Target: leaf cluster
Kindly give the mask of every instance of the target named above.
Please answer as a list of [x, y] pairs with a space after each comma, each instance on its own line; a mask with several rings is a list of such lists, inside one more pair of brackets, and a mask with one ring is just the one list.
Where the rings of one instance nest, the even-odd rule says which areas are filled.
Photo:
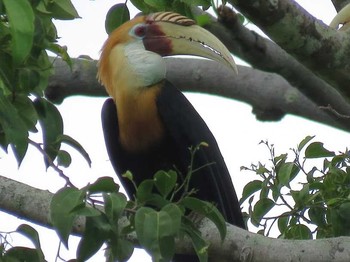
[[[163, 11], [170, 11], [178, 13], [186, 16], [195, 20], [198, 24], [202, 26], [210, 22], [210, 18], [205, 15], [195, 15], [192, 11], [194, 7], [199, 7], [204, 10], [206, 10], [211, 7], [216, 7], [212, 0], [146, 0], [130, 0], [131, 3], [144, 14]], [[106, 16], [105, 25], [105, 31], [109, 34], [115, 29], [130, 19], [130, 13], [127, 4], [116, 4], [111, 7], [108, 12]]]
[[[64, 245], [68, 248], [68, 238], [72, 231], [74, 221], [79, 215], [86, 218], [85, 230], [83, 234], [77, 250], [77, 261], [85, 261], [93, 255], [105, 244], [107, 261], [127, 261], [132, 254], [136, 244], [128, 238], [135, 234], [139, 245], [149, 253], [154, 261], [170, 261], [176, 252], [175, 247], [176, 240], [180, 241], [185, 237], [191, 239], [195, 251], [201, 262], [208, 261], [208, 244], [197, 229], [193, 217], [200, 218], [207, 217], [216, 225], [223, 241], [226, 234], [226, 226], [224, 218], [214, 205], [194, 197], [194, 191], [184, 192], [180, 198], [175, 197], [181, 191], [186, 188], [191, 176], [190, 172], [182, 185], [178, 185], [178, 173], [172, 170], [167, 171], [159, 170], [152, 179], [146, 179], [136, 187], [135, 200], [127, 200], [126, 196], [119, 191], [119, 186], [109, 177], [99, 178], [96, 182], [81, 189], [66, 187], [57, 192], [52, 199], [50, 210], [52, 223]], [[133, 181], [132, 174], [127, 172], [124, 177]], [[122, 215], [125, 220], [121, 221]]]
[[166, 0], [129, 0], [133, 5], [141, 11], [146, 14], [154, 12], [165, 11], [171, 11], [179, 13], [194, 18], [191, 8], [198, 6], [202, 8], [203, 10], [207, 10], [213, 4], [211, 0], [170, 0], [172, 1]]
[[[350, 208], [350, 156], [348, 151], [336, 153], [325, 148], [322, 142], [311, 142], [315, 137], [308, 136], [300, 142], [297, 148], [292, 150], [293, 154], [293, 160], [288, 162], [288, 154], [275, 155], [274, 146], [266, 142], [261, 142], [269, 148], [271, 166], [267, 167], [261, 163], [241, 168], [254, 172], [259, 178], [247, 184], [244, 189], [241, 203], [247, 202], [249, 206], [248, 213], [253, 226], [263, 228], [258, 232], [268, 236], [275, 223], [280, 233], [279, 237], [289, 239], [302, 239], [323, 238], [341, 236], [349, 236]], [[309, 164], [309, 162], [317, 160], [321, 168]]]
[[[21, 261], [34, 262], [43, 262], [45, 261], [43, 252], [42, 251], [38, 233], [35, 229], [30, 226], [26, 224], [21, 224], [14, 232], [8, 233], [5, 235], [0, 235], [0, 261], [5, 262]], [[17, 233], [22, 235], [29, 239], [35, 248], [31, 248], [23, 246], [18, 246], [12, 247], [10, 243], [9, 243], [7, 239], [10, 235], [16, 233]]]
[[64, 135], [62, 118], [56, 107], [44, 98], [44, 92], [48, 84], [49, 77], [52, 73], [52, 65], [47, 53], [48, 50], [60, 56], [70, 64], [70, 60], [65, 48], [56, 43], [57, 32], [52, 19], [73, 19], [79, 17], [70, 0], [53, 1], [49, 0], [0, 0], [0, 147], [7, 152], [9, 146], [11, 147], [19, 165], [20, 165], [27, 151], [28, 145], [32, 143], [28, 137], [30, 132], [38, 132], [38, 122], [43, 134], [43, 143], [40, 148], [48, 167], [58, 156], [60, 164], [67, 167], [70, 163], [70, 157], [67, 152], [60, 150], [61, 143], [66, 142], [79, 150], [89, 162], [88, 156], [77, 141]]

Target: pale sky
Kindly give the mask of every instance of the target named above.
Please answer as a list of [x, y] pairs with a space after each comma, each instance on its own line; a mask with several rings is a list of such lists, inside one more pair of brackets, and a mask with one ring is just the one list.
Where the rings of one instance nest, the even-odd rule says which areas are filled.
[[[285, 152], [290, 148], [295, 147], [306, 135], [316, 135], [317, 140], [325, 142], [325, 146], [332, 150], [343, 150], [349, 146], [349, 135], [342, 131], [293, 116], [287, 116], [278, 122], [264, 123], [256, 121], [249, 105], [231, 100], [207, 95], [189, 94], [187, 96], [207, 123], [217, 140], [229, 169], [238, 195], [241, 196], [242, 189], [247, 182], [254, 178], [250, 173], [240, 171], [240, 166], [259, 162], [268, 162], [269, 155], [265, 147], [257, 144], [262, 140], [266, 140], [276, 145], [276, 154]], [[98, 98], [74, 97], [66, 100], [59, 107], [64, 120], [66, 134], [70, 135], [79, 141], [89, 153], [92, 160], [92, 168], [90, 169], [79, 154], [75, 153], [73, 149], [67, 149], [72, 153], [73, 163], [71, 167], [65, 171], [76, 185], [83, 186], [90, 182], [94, 181], [100, 176], [111, 176], [116, 178], [108, 159], [104, 144], [100, 120], [100, 113], [102, 104], [105, 98]], [[97, 60], [102, 43], [107, 37], [104, 31], [104, 18], [109, 8], [117, 1], [105, 0], [92, 1], [72, 0], [82, 18], [74, 21], [56, 22], [57, 27], [60, 37], [60, 44], [66, 45], [71, 56], [88, 55]], [[55, 192], [65, 183], [52, 171], [46, 172], [39, 153], [31, 149], [29, 158], [27, 155], [19, 171], [13, 156], [6, 156], [1, 150], [0, 155], [0, 174], [36, 187]], [[330, 0], [299, 0], [300, 4], [320, 20], [329, 23], [335, 13]], [[39, 227], [41, 240], [47, 260], [53, 262], [56, 252], [56, 247], [58, 240], [54, 232]], [[11, 216], [0, 213], [0, 221], [6, 221], [6, 225], [1, 222], [0, 231], [8, 231], [13, 230], [22, 222]], [[73, 258], [77, 239], [72, 237], [70, 253], [63, 252], [65, 258]], [[102, 261], [103, 254], [100, 255], [88, 261]], [[131, 261], [141, 261], [135, 255]], [[38, 136], [33, 136], [34, 140], [40, 141]]]

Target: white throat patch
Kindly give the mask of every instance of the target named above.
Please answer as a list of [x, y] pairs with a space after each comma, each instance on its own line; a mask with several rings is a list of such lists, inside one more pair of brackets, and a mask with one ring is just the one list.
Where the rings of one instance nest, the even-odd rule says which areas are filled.
[[153, 52], [145, 50], [145, 49], [141, 40], [127, 45], [125, 48], [125, 52], [127, 60], [134, 72], [137, 76], [137, 78], [141, 80], [144, 86], [149, 86], [157, 83], [164, 79], [166, 75], [166, 65], [164, 59], [159, 55]]

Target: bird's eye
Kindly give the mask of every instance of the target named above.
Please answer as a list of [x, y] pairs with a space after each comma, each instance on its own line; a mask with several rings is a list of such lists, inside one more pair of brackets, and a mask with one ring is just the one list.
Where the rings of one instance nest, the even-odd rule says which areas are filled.
[[146, 34], [146, 26], [143, 24], [139, 24], [135, 25], [132, 29], [131, 28], [130, 35], [138, 38], [143, 38]]

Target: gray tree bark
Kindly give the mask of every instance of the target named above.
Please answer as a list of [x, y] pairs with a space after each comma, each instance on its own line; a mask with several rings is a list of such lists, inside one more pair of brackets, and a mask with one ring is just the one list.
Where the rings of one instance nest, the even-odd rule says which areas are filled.
[[[205, 93], [234, 99], [245, 102], [251, 105], [258, 120], [265, 121], [275, 121], [280, 120], [285, 114], [291, 114], [350, 131], [350, 128], [339, 122], [339, 116], [332, 114], [326, 109], [317, 105], [295, 87], [290, 85], [284, 78], [277, 74], [263, 71], [242, 66], [238, 66], [239, 75], [234, 75], [230, 70], [212, 61], [195, 59], [190, 58], [185, 60], [181, 58], [167, 58], [167, 78], [183, 91]], [[65, 62], [58, 58], [53, 61], [55, 73], [50, 79], [49, 85], [46, 91], [46, 97], [56, 103], [61, 103], [66, 97], [74, 95], [101, 96], [107, 95], [104, 89], [98, 82], [96, 78], [97, 68], [97, 61], [84, 58], [73, 59], [74, 64], [72, 70], [69, 67]], [[187, 67], [183, 66], [185, 61]]]
[[314, 73], [324, 80], [348, 99], [350, 95], [348, 84], [350, 77], [348, 66], [348, 61], [350, 46], [350, 41], [347, 41], [350, 32], [339, 32], [329, 27], [322, 22], [311, 15], [293, 0], [281, 0], [277, 1], [261, 0], [257, 1], [245, 0], [230, 1], [230, 3], [240, 11], [262, 30], [276, 43]]
[[[292, 240], [274, 239], [255, 234], [231, 225], [227, 224], [227, 235], [223, 243], [216, 227], [209, 219], [203, 219], [198, 226], [201, 233], [210, 244], [209, 251], [210, 261], [236, 261], [265, 262], [293, 261], [308, 262], [312, 261], [325, 262], [335, 261], [340, 262], [348, 262], [350, 255], [350, 237], [343, 237], [315, 240]], [[50, 211], [49, 207], [53, 194], [44, 190], [40, 190], [19, 182], [4, 177], [0, 177], [0, 210], [36, 223], [46, 227], [51, 227], [49, 215]], [[188, 238], [177, 242], [177, 252], [186, 254], [193, 253], [192, 245]], [[84, 219], [79, 218], [74, 225], [74, 234], [80, 235], [84, 229]], [[130, 235], [130, 240], [137, 244], [137, 240], [134, 235]], [[122, 218], [119, 223], [126, 223], [126, 219]]]
[[[292, 114], [350, 131], [349, 81], [350, 77], [349, 55], [350, 49], [349, 32], [339, 32], [330, 28], [310, 15], [301, 7], [292, 0], [231, 0], [230, 3], [263, 30], [273, 41], [266, 39], [247, 29], [238, 22], [236, 14], [232, 10], [225, 8], [221, 9], [219, 22], [213, 22], [206, 28], [219, 37], [233, 53], [250, 63], [255, 68], [240, 67], [238, 76], [210, 61], [186, 60], [186, 69], [181, 59], [167, 58], [168, 70], [168, 78], [183, 91], [208, 93], [239, 100], [251, 104], [258, 119], [266, 121], [277, 121], [287, 114]], [[211, 244], [209, 251], [215, 262], [220, 255], [220, 261], [349, 261], [350, 253], [350, 238], [345, 237], [322, 240], [305, 241], [273, 239], [250, 233], [228, 224], [228, 238], [222, 243], [214, 226], [204, 219], [199, 229]], [[58, 103], [68, 96], [75, 95], [106, 96], [105, 92], [96, 79], [96, 61], [81, 58], [74, 60], [73, 70], [69, 69], [67, 65], [59, 59], [52, 61], [56, 73], [51, 77], [49, 87], [45, 93], [48, 98]], [[1, 210], [45, 226], [50, 227], [49, 215], [49, 204], [52, 194], [0, 176], [0, 206]], [[193, 252], [188, 241], [178, 242], [178, 251], [188, 253]], [[338, 11], [350, 2], [349, 0], [331, 0]], [[75, 232], [80, 233], [85, 227], [82, 219], [75, 224]]]
[[[347, 53], [349, 49], [347, 35], [330, 28], [310, 15], [292, 0], [268, 1], [269, 0], [249, 1], [230, 1], [234, 6], [266, 32], [274, 41], [269, 40], [246, 28], [239, 21], [235, 12], [227, 7], [219, 9], [219, 21], [214, 21], [205, 27], [223, 41], [230, 51], [252, 65], [254, 69], [239, 66], [239, 75], [235, 76], [227, 70], [209, 61], [187, 60], [185, 69], [182, 59], [167, 58], [168, 66], [168, 78], [183, 91], [207, 93], [231, 98], [251, 104], [258, 120], [265, 121], [278, 121], [286, 114], [292, 114], [345, 130], [350, 131], [350, 109], [347, 84], [349, 80]], [[75, 59], [72, 72], [60, 59], [54, 59], [55, 73], [46, 92], [47, 97], [56, 102], [60, 102], [66, 97], [72, 95], [82, 95], [103, 96], [107, 95], [96, 80], [96, 61], [89, 59]], [[333, 0], [335, 6], [338, 10], [350, 1], [340, 0]]]

